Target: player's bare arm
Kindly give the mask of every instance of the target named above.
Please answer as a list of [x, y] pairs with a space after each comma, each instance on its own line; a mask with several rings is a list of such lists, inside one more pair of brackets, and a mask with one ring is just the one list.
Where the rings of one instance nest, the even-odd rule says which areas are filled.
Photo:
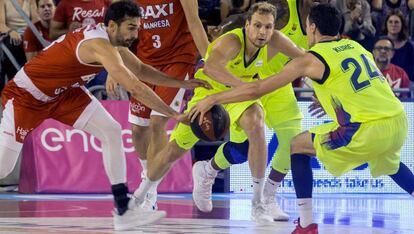
[[169, 76], [164, 73], [157, 70], [151, 66], [143, 63], [128, 49], [124, 47], [119, 47], [118, 50], [126, 67], [137, 77], [142, 81], [153, 84], [161, 86], [181, 88], [192, 89], [199, 87], [210, 88], [212, 87], [209, 84], [203, 81], [195, 79], [181, 81], [173, 78]]
[[305, 55], [305, 50], [302, 48], [293, 43], [293, 41], [286, 36], [284, 34], [277, 30], [275, 30], [270, 41], [269, 40], [268, 49], [268, 56], [269, 58], [273, 58], [277, 53], [281, 53], [293, 59], [294, 58]]
[[197, 103], [191, 110], [188, 115], [192, 122], [198, 114], [201, 114], [200, 118], [201, 120], [204, 115], [214, 104], [220, 104], [240, 102], [249, 100], [253, 100], [284, 86], [292, 82], [299, 76], [317, 77], [313, 79], [321, 79], [325, 68], [323, 63], [310, 53], [306, 53], [304, 56], [296, 58], [289, 62], [281, 72], [266, 79], [244, 84], [231, 90], [215, 94], [204, 99]]
[[112, 46], [106, 39], [92, 39], [82, 43], [79, 49], [79, 58], [84, 62], [90, 64], [102, 64], [108, 72], [109, 75], [118, 83], [131, 93], [132, 96], [149, 107], [169, 117], [177, 118], [180, 115], [167, 105], [146, 85], [138, 80], [132, 72], [123, 64], [122, 59], [117, 49]]
[[201, 56], [204, 57], [206, 53], [209, 42], [205, 31], [204, 30], [203, 26], [198, 14], [198, 4], [197, 0], [180, 0], [180, 2], [184, 11], [184, 12], [188, 26], [189, 29], [194, 41]]
[[237, 36], [229, 34], [219, 39], [214, 46], [208, 58], [205, 62], [204, 69], [204, 73], [212, 79], [223, 84], [234, 87], [240, 86], [244, 83], [238, 78], [229, 72], [226, 68], [227, 63], [231, 60], [235, 58], [240, 51], [241, 47], [241, 43], [237, 37]]

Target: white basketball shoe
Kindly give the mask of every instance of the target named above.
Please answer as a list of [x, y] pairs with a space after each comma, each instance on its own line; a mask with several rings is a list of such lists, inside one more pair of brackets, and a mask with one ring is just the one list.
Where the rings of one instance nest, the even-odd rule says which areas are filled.
[[119, 215], [115, 209], [113, 212], [114, 229], [117, 231], [130, 230], [137, 228], [144, 225], [153, 223], [165, 217], [167, 213], [164, 211], [146, 210], [135, 203], [134, 199], [130, 199], [128, 206], [128, 210], [122, 215]]
[[214, 184], [215, 176], [217, 175], [211, 175], [207, 172], [206, 168], [210, 162], [208, 161], [198, 161], [193, 165], [192, 172], [194, 185], [193, 188], [193, 199], [198, 209], [204, 212], [211, 212], [213, 207], [211, 198], [212, 194], [212, 185]]

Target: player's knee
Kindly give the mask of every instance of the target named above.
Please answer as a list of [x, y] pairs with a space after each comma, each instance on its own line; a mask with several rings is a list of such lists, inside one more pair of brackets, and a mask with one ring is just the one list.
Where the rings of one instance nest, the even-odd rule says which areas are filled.
[[150, 126], [151, 132], [156, 133], [161, 133], [166, 132], [166, 127], [168, 119], [164, 117], [160, 118], [157, 118], [151, 119], [151, 123]]
[[101, 127], [104, 129], [102, 129], [104, 134], [98, 139], [100, 139], [102, 143], [109, 143], [113, 141], [115, 140], [113, 139], [122, 139], [122, 128], [120, 124], [116, 121], [113, 121]]
[[264, 132], [264, 116], [263, 111], [260, 106], [259, 106], [255, 104], [251, 106], [244, 112], [239, 121], [243, 129], [247, 134], [251, 134], [253, 135], [257, 133]]
[[242, 143], [227, 142], [225, 146], [224, 145], [223, 152], [224, 154], [226, 159], [232, 164], [240, 164], [246, 162], [248, 158], [249, 141], [247, 140]]
[[132, 125], [132, 135], [134, 138], [141, 139], [139, 138], [146, 137], [150, 137], [148, 136], [147, 136], [147, 132], [149, 132], [149, 127], [147, 126], [141, 126], [133, 124]]
[[183, 156], [185, 152], [174, 143], [171, 142], [167, 144], [166, 148], [161, 151], [159, 156], [162, 157], [162, 161], [164, 164], [168, 164], [173, 163], [179, 159]]

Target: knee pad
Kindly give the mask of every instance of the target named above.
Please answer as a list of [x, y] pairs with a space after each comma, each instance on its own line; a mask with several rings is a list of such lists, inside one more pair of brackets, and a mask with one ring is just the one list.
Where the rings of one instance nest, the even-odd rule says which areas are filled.
[[247, 140], [242, 143], [227, 142], [225, 146], [224, 145], [223, 151], [225, 158], [232, 164], [240, 164], [246, 162], [248, 159], [248, 152], [249, 144], [248, 140]]

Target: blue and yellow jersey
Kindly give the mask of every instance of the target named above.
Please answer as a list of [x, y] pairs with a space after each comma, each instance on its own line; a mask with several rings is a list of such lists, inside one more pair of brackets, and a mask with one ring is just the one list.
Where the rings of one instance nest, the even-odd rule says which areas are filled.
[[[230, 34], [236, 35], [240, 41], [241, 45], [241, 48], [237, 56], [227, 63], [226, 68], [228, 71], [245, 82], [251, 82], [258, 78], [259, 69], [261, 70], [267, 59], [267, 45], [262, 48], [260, 48], [250, 62], [245, 61], [245, 40], [247, 40], [245, 34], [244, 29], [239, 28], [228, 32], [224, 34], [211, 43], [208, 47], [207, 52], [205, 58], [207, 60], [215, 44], [223, 37]], [[204, 80], [211, 84], [213, 87], [214, 92], [222, 91], [230, 89], [229, 87], [210, 78], [203, 72], [203, 68], [199, 68], [195, 74], [195, 78], [199, 79]]]
[[329, 116], [337, 123], [342, 126], [352, 123], [361, 123], [396, 116], [404, 111], [402, 104], [395, 96], [386, 80], [375, 64], [372, 54], [355, 41], [344, 39], [340, 40], [321, 42], [312, 47], [309, 51], [326, 65], [322, 80], [313, 80], [313, 86], [320, 102]]

